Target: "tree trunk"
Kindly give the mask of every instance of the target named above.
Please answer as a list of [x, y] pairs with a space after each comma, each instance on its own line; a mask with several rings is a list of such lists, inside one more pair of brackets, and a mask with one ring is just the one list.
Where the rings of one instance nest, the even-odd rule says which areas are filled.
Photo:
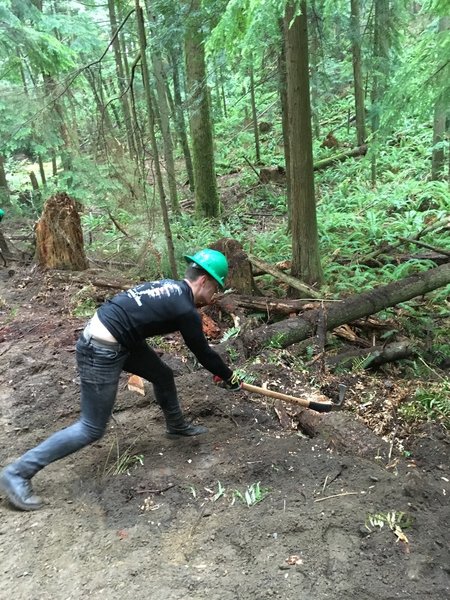
[[319, 18], [317, 18], [317, 8], [314, 0], [311, 0], [310, 21], [312, 24], [311, 47], [310, 73], [311, 79], [311, 93], [312, 115], [312, 124], [315, 138], [319, 140], [320, 134], [320, 119], [319, 115], [320, 97], [319, 69], [320, 53], [320, 43]]
[[380, 105], [387, 83], [388, 71], [387, 66], [389, 45], [388, 47], [389, 31], [388, 27], [389, 15], [389, 0], [374, 0], [373, 63], [372, 68], [373, 72], [372, 77], [371, 104], [371, 117], [372, 139], [374, 143], [374, 147], [371, 159], [371, 181], [373, 188], [376, 184], [377, 176], [377, 158], [376, 153], [377, 143], [377, 134], [380, 122], [380, 115], [379, 111]]
[[221, 64], [219, 68], [220, 78], [220, 84], [221, 96], [223, 107], [223, 111], [225, 119], [227, 119], [227, 109], [226, 98], [224, 80], [223, 70], [223, 66]]
[[189, 189], [194, 193], [194, 177], [192, 161], [186, 129], [181, 91], [177, 58], [175, 53], [173, 50], [170, 57], [171, 61], [173, 78], [174, 98], [176, 124], [177, 132], [182, 146], [183, 152], [189, 184]]
[[[445, 151], [443, 145], [448, 133], [447, 122], [447, 118], [450, 119], [450, 112], [448, 108], [448, 99], [442, 95], [436, 100], [434, 111], [433, 130], [432, 172], [431, 176], [433, 180], [443, 179], [444, 175], [445, 162]], [[438, 37], [444, 39], [444, 32], [450, 30], [450, 16], [443, 16], [439, 18]], [[450, 135], [448, 139], [450, 142]]]
[[126, 82], [124, 66], [121, 53], [119, 37], [116, 34], [118, 27], [115, 4], [115, 0], [108, 0], [108, 9], [111, 33], [114, 38], [112, 43], [113, 47], [117, 77], [120, 93], [120, 100], [122, 108], [125, 127], [128, 147], [129, 152], [131, 156], [136, 156], [136, 150], [131, 125], [131, 114], [127, 95], [125, 94]]
[[[169, 117], [170, 112], [165, 87], [165, 77], [161, 55], [159, 50], [154, 43], [151, 52], [153, 71], [155, 78], [160, 118], [166, 171], [169, 190], [169, 197], [172, 210], [175, 214], [180, 212], [178, 201], [174, 156]], [[149, 21], [155, 21], [154, 16], [149, 5], [150, 1], [147, 1], [147, 10]]]
[[61, 101], [57, 98], [53, 99], [53, 95], [56, 87], [56, 82], [53, 77], [43, 73], [44, 89], [47, 97], [46, 100], [47, 103], [52, 103], [54, 110], [53, 112], [55, 125], [57, 126], [62, 143], [62, 147], [60, 148], [61, 160], [62, 169], [69, 174], [72, 170], [72, 149], [70, 135], [66, 123], [66, 117], [64, 111], [64, 107]]
[[46, 203], [40, 219], [36, 225], [36, 259], [39, 265], [45, 268], [58, 269], [83, 270], [89, 267], [84, 253], [82, 229], [76, 206], [76, 202], [65, 194], [57, 194], [49, 199]]
[[0, 200], [1, 206], [9, 202], [10, 194], [8, 183], [4, 166], [4, 156], [0, 153]]
[[102, 78], [101, 83], [100, 94], [102, 105], [106, 105], [105, 98], [105, 91], [108, 98], [109, 107], [110, 105], [113, 116], [116, 128], [120, 131], [122, 128], [122, 123], [119, 112], [115, 103], [115, 102], [109, 103], [109, 96], [112, 98], [116, 97], [117, 95], [114, 89], [112, 82], [107, 79]]
[[360, 4], [361, 0], [351, 0], [351, 10], [350, 27], [352, 39], [352, 59], [353, 67], [354, 87], [356, 126], [356, 131], [357, 145], [362, 146], [365, 142], [365, 109], [364, 92], [362, 68], [361, 48], [360, 15]]
[[55, 151], [52, 151], [51, 162], [52, 160], [52, 174], [55, 178], [57, 175], [57, 162], [56, 155]]
[[144, 24], [143, 11], [139, 4], [139, 0], [135, 0], [137, 30], [138, 30], [144, 92], [146, 102], [148, 123], [154, 163], [155, 174], [160, 201], [169, 261], [173, 278], [178, 279], [173, 240], [171, 230], [163, 182], [160, 165], [158, 148], [155, 133], [155, 123], [154, 114], [150, 91], [150, 86], [148, 66], [146, 56], [146, 37]]
[[29, 173], [29, 177], [34, 191], [38, 191], [39, 190], [39, 186], [36, 175], [35, 175], [34, 171], [30, 171]]
[[254, 72], [253, 63], [252, 63], [249, 70], [250, 80], [250, 91], [251, 107], [253, 126], [254, 133], [255, 151], [256, 163], [258, 164], [261, 162], [260, 155], [259, 128], [258, 130], [258, 117], [257, 113], [255, 95], [254, 76]]
[[286, 347], [313, 335], [318, 321], [324, 315], [326, 330], [331, 330], [338, 326], [355, 320], [362, 317], [371, 315], [389, 307], [427, 293], [450, 283], [450, 262], [430, 270], [350, 297], [327, 308], [325, 316], [322, 309], [313, 310], [300, 317], [289, 319], [267, 326], [259, 328], [252, 333], [244, 336], [242, 341], [248, 355], [257, 353], [261, 348], [269, 346], [278, 347]]
[[190, 12], [187, 18], [185, 38], [185, 50], [187, 85], [189, 93], [190, 121], [194, 178], [196, 212], [199, 217], [216, 217], [219, 213], [219, 202], [215, 170], [212, 128], [206, 70], [203, 27], [204, 26], [200, 0], [191, 0], [188, 4]]
[[230, 238], [222, 238], [209, 246], [213, 249], [220, 251], [226, 256], [229, 267], [227, 278], [227, 286], [235, 290], [239, 293], [248, 294], [252, 293], [255, 286], [253, 281], [251, 264], [240, 242]]
[[[284, 23], [281, 18], [279, 22], [279, 27], [281, 34], [281, 48], [278, 57], [278, 64], [279, 80], [278, 80], [282, 121], [283, 146], [285, 162], [285, 169], [286, 173], [290, 173], [290, 156], [289, 133], [289, 121], [288, 110], [287, 87], [286, 60], [286, 35], [284, 29]], [[291, 231], [291, 178], [287, 176], [286, 181], [287, 213], [288, 217], [288, 231]]]
[[310, 284], [321, 283], [323, 277], [319, 253], [314, 184], [311, 119], [308, 62], [308, 40], [306, 10], [306, 0], [302, 0], [301, 5], [302, 14], [295, 17], [293, 1], [287, 6], [285, 18], [286, 26], [286, 44], [290, 149], [290, 171], [288, 175], [291, 180], [292, 226], [292, 275]]
[[120, 150], [120, 146], [113, 134], [114, 128], [108, 111], [105, 107], [101, 93], [101, 83], [100, 86], [100, 94], [96, 83], [94, 75], [90, 70], [85, 70], [85, 76], [91, 88], [99, 116], [99, 136], [102, 135], [104, 144], [108, 149], [116, 151], [115, 152]]
[[43, 160], [41, 154], [39, 154], [37, 158], [38, 158], [38, 163], [41, 180], [42, 181], [42, 185], [45, 186], [46, 184], [46, 178]]

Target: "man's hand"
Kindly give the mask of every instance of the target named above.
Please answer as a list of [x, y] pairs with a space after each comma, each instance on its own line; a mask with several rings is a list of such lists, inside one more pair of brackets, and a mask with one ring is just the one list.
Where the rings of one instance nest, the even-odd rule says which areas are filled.
[[224, 381], [218, 376], [213, 376], [213, 380], [215, 384], [228, 390], [238, 392], [236, 391], [240, 391], [241, 387], [242, 381], [235, 372], [232, 377], [228, 380]]

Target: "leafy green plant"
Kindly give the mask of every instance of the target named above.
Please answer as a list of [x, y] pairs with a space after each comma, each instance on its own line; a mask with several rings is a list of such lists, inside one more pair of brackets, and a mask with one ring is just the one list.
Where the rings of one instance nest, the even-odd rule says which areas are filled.
[[431, 383], [426, 386], [422, 386], [418, 387], [411, 402], [403, 404], [399, 407], [399, 413], [407, 420], [411, 422], [416, 421], [439, 420], [448, 428], [450, 428], [450, 383], [448, 379], [444, 379], [438, 383]]
[[[213, 502], [215, 502], [226, 495], [226, 490], [224, 486], [222, 485], [220, 481], [218, 481], [217, 484], [217, 491], [212, 490], [214, 489], [209, 488], [205, 488], [205, 489], [210, 495], [209, 500]], [[195, 499], [196, 497], [196, 493], [192, 486], [191, 487], [191, 492], [193, 495]]]
[[236, 349], [232, 347], [228, 347], [226, 350], [227, 353], [230, 358], [231, 361], [234, 361], [238, 359], [239, 357], [239, 353]]
[[270, 492], [268, 489], [261, 487], [260, 482], [250, 484], [242, 494], [239, 490], [234, 490], [234, 496], [240, 500], [250, 508], [252, 506], [262, 501]]
[[408, 544], [408, 540], [403, 530], [408, 529], [412, 524], [412, 517], [401, 511], [391, 511], [384, 513], [369, 513], [366, 519], [365, 524], [366, 529], [370, 532], [372, 532], [377, 529], [381, 530], [386, 524], [397, 538], [397, 541], [402, 541]]
[[220, 342], [224, 342], [230, 339], [238, 337], [241, 331], [241, 327], [237, 326], [239, 327], [232, 327], [226, 330], [220, 340]]

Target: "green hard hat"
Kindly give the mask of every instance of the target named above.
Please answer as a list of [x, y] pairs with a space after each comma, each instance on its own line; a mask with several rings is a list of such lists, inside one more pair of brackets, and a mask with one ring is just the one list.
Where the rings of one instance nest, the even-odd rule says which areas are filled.
[[0, 222], [3, 218], [4, 214], [5, 214], [3, 209], [0, 208]]
[[228, 263], [225, 255], [218, 251], [206, 248], [197, 252], [193, 255], [184, 255], [184, 257], [188, 263], [193, 262], [209, 274], [217, 281], [221, 288], [223, 288], [228, 272]]

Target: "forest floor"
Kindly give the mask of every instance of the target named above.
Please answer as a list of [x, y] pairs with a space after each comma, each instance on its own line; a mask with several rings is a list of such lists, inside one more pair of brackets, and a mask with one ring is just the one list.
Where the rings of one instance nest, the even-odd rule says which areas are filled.
[[[172, 352], [163, 356], [174, 369], [181, 402], [190, 417], [208, 426], [208, 435], [175, 441], [164, 436], [164, 422], [148, 386], [145, 397], [129, 390], [125, 373], [108, 433], [99, 443], [48, 467], [34, 478], [35, 490], [47, 500], [43, 510], [33, 513], [16, 512], [4, 501], [0, 503], [0, 597], [22, 600], [71, 599], [233, 600], [238, 599], [379, 600], [450, 599], [450, 449], [448, 432], [440, 426], [429, 424], [410, 431], [400, 447], [375, 433], [354, 406], [364, 397], [381, 412], [399, 384], [385, 375], [364, 375], [348, 380], [349, 402], [344, 411], [322, 416], [324, 427], [312, 438], [297, 428], [293, 419], [282, 427], [274, 404], [254, 395], [227, 392], [212, 385], [210, 374], [194, 367], [177, 349], [183, 347], [171, 336]], [[35, 271], [16, 269], [14, 275], [4, 268], [0, 270], [0, 468], [56, 430], [74, 422], [79, 412], [79, 387], [76, 374], [74, 346], [85, 320], [72, 317], [67, 306], [77, 289], [66, 283], [57, 284]], [[302, 374], [263, 359], [252, 367], [260, 382], [269, 381], [297, 396], [309, 385]], [[260, 484], [261, 500], [250, 507], [245, 502], [245, 491]]]

